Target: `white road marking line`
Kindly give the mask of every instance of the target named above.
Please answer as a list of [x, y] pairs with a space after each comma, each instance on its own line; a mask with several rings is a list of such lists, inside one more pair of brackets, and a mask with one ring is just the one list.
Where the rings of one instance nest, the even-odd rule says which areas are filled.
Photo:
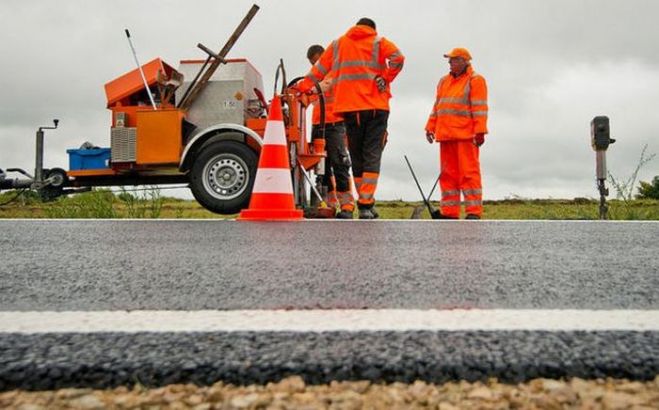
[[48, 312], [0, 312], [0, 333], [38, 334], [43, 333], [87, 333], [108, 332], [125, 333], [148, 332], [234, 332], [243, 331], [256, 332], [271, 331], [275, 332], [382, 331], [464, 331], [471, 330], [494, 331], [659, 331], [659, 310], [449, 310], [418, 310], [387, 309], [383, 310], [251, 310], [229, 311], [148, 311]]

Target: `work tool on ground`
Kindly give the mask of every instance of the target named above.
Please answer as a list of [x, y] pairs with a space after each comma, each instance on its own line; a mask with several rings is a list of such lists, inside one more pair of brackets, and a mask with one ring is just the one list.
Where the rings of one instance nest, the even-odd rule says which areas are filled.
[[441, 177], [441, 172], [436, 179], [433, 186], [427, 198], [429, 202], [430, 201], [431, 201], [432, 196], [438, 185], [439, 181]]
[[305, 217], [313, 219], [325, 219], [334, 218], [336, 215], [336, 210], [328, 206], [320, 193], [305, 170], [302, 167], [300, 162], [298, 160], [298, 164], [300, 168], [300, 171], [306, 180], [310, 187], [313, 194], [315, 195], [318, 202], [318, 206], [305, 209]]
[[404, 158], [410, 171], [419, 191], [432, 219], [440, 219], [441, 215], [439, 211], [433, 207], [429, 200], [425, 196], [416, 176], [414, 171], [408, 158], [405, 154]]

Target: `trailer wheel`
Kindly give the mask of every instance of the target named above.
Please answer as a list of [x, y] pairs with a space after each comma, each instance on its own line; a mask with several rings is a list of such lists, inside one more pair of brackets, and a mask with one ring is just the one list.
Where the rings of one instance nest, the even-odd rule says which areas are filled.
[[256, 174], [258, 159], [257, 154], [244, 144], [233, 141], [223, 141], [213, 143], [205, 147], [194, 160], [190, 175], [190, 188], [196, 200], [207, 209], [213, 212], [221, 214], [235, 214], [248, 206]]
[[50, 184], [40, 189], [39, 192], [42, 201], [47, 202], [54, 200], [61, 196], [62, 196], [64, 187], [65, 187], [68, 181], [68, 177], [66, 171], [60, 168], [52, 168], [44, 171], [44, 179], [50, 179]]
[[45, 179], [52, 179], [50, 185], [52, 188], [62, 189], [65, 185], [68, 179], [66, 171], [60, 168], [54, 168], [46, 171]]

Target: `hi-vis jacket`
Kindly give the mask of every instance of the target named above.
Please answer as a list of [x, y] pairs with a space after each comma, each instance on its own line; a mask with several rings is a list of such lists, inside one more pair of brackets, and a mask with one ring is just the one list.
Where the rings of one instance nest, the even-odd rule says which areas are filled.
[[[299, 87], [303, 92], [312, 88], [313, 84], [312, 77], [321, 82], [331, 71], [335, 78], [334, 112], [338, 114], [342, 113], [376, 109], [389, 111], [389, 100], [391, 96], [389, 84], [393, 81], [402, 69], [404, 62], [404, 57], [394, 43], [384, 38], [378, 37], [376, 30], [364, 25], [358, 25], [351, 28], [345, 35], [330, 44]], [[376, 76], [381, 76], [387, 83], [386, 91], [380, 92], [374, 80]]]
[[474, 72], [470, 65], [464, 73], [456, 78], [449, 74], [441, 78], [437, 87], [437, 97], [432, 111], [426, 125], [425, 130], [434, 134], [437, 141], [461, 140], [472, 139], [476, 133], [487, 133], [488, 106], [487, 101], [487, 87], [485, 79]]
[[[335, 96], [335, 80], [330, 72], [330, 75], [326, 76], [324, 80], [320, 82], [321, 90], [323, 91], [325, 106], [325, 124], [332, 124], [343, 121], [341, 117], [335, 114], [334, 110]], [[312, 98], [313, 107], [312, 124], [315, 125], [319, 125], [321, 121], [320, 99], [317, 95]]]

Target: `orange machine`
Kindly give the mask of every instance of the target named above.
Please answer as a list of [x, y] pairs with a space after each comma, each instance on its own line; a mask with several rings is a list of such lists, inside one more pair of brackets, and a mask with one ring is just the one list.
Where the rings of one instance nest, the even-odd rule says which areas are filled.
[[[265, 127], [268, 104], [264, 97], [262, 76], [246, 59], [226, 59], [227, 54], [258, 9], [254, 6], [218, 54], [200, 44], [199, 48], [208, 54], [207, 60], [183, 60], [177, 70], [158, 58], [141, 66], [141, 70], [135, 69], [105, 84], [107, 107], [111, 112], [110, 148], [84, 147], [68, 150], [71, 159], [69, 172], [62, 170], [57, 187], [51, 180], [41, 182], [55, 188], [48, 191], [51, 198], [66, 193], [64, 187], [85, 188], [99, 186], [186, 184], [200, 203], [211, 211], [224, 214], [234, 214], [248, 206], [255, 177]], [[301, 209], [308, 206], [309, 185], [307, 171], [315, 170], [320, 174], [325, 156], [323, 144], [318, 142], [312, 148], [307, 139], [306, 101], [286, 87], [282, 87], [281, 93], [273, 97], [281, 99], [290, 151], [291, 167], [296, 203]]]

